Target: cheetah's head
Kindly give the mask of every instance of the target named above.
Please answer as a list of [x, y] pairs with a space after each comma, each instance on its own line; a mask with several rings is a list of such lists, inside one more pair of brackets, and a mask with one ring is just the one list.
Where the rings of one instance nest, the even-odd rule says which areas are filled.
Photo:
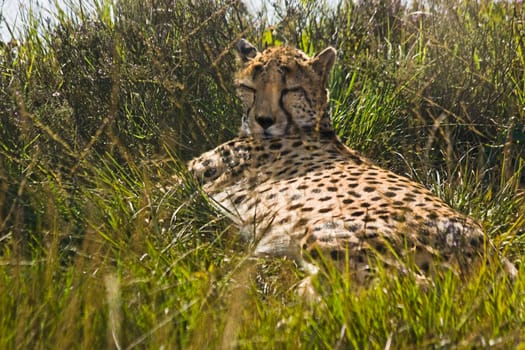
[[311, 58], [300, 50], [288, 47], [273, 47], [260, 52], [251, 44], [242, 38], [237, 45], [237, 50], [244, 65], [236, 76], [235, 85], [239, 96], [242, 102], [244, 114], [242, 127], [240, 132], [241, 136], [281, 136], [289, 134], [305, 132], [319, 132], [323, 134], [333, 135], [328, 109], [328, 92], [327, 87], [331, 70], [336, 58], [336, 49], [328, 47]]

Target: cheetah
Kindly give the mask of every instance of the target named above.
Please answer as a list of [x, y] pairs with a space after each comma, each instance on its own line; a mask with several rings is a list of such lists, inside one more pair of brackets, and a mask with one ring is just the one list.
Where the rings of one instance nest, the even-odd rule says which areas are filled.
[[360, 280], [368, 279], [378, 264], [406, 272], [408, 260], [421, 276], [429, 276], [440, 266], [462, 275], [481, 260], [487, 249], [494, 250], [480, 225], [472, 219], [454, 210], [422, 185], [382, 168], [342, 143], [333, 130], [329, 110], [328, 81], [336, 56], [336, 50], [330, 46], [312, 57], [297, 49], [288, 47], [272, 47], [260, 52], [243, 38], [236, 47], [243, 66], [235, 78], [235, 86], [243, 108], [242, 124], [238, 137], [190, 161], [188, 167], [203, 189], [238, 228], [244, 237], [254, 243], [254, 256], [288, 257], [313, 274], [319, 271], [315, 259], [321, 256], [342, 266]]

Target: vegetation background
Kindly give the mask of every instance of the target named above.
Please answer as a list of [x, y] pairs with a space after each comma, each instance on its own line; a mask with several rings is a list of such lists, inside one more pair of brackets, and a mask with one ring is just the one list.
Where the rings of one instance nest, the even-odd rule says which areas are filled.
[[525, 348], [525, 278], [523, 272], [512, 282], [490, 264], [466, 280], [454, 275], [437, 276], [429, 288], [421, 288], [411, 277], [380, 274], [375, 285], [362, 289], [327, 266], [315, 282], [322, 301], [313, 305], [296, 296], [293, 288], [303, 276], [289, 260], [251, 260], [250, 248], [236, 242], [234, 228], [212, 208], [184, 169], [184, 161], [235, 136], [241, 114], [231, 83], [236, 64], [232, 48], [242, 36], [261, 47], [288, 44], [312, 54], [332, 44], [339, 52], [331, 84], [332, 121], [341, 139], [380, 164], [425, 184], [452, 206], [482, 222], [499, 249], [521, 269], [525, 243], [524, 161], [525, 121], [525, 15], [522, 2], [486, 0], [371, 1], [330, 3], [304, 0], [285, 0], [270, 23], [265, 13], [250, 14], [239, 0], [119, 0], [70, 1], [50, 25], [31, 12], [26, 15], [21, 39], [0, 45], [0, 349], [87, 348], [407, 348]]

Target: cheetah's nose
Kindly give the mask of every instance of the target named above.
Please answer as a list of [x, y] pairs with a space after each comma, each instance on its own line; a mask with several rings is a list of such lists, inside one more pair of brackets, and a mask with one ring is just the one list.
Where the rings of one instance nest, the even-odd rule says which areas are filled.
[[266, 129], [270, 127], [274, 122], [272, 118], [268, 116], [259, 116], [255, 118], [258, 124], [259, 123], [263, 129]]

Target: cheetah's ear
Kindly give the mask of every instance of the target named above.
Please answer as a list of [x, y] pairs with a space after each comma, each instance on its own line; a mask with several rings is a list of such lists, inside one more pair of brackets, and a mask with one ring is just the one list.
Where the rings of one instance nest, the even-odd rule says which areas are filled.
[[236, 45], [236, 49], [243, 63], [245, 63], [249, 61], [255, 57], [258, 51], [255, 46], [254, 46], [246, 40], [245, 39], [241, 39]]
[[329, 47], [316, 54], [312, 59], [312, 67], [323, 79], [326, 83], [329, 79], [330, 73], [336, 58], [336, 51], [333, 47]]

